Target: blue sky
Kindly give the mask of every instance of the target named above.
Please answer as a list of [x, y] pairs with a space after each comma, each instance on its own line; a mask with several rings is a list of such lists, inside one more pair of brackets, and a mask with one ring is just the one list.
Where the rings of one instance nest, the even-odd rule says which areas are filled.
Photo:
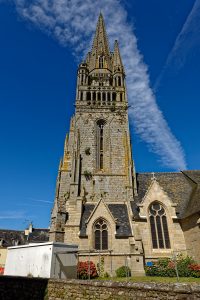
[[58, 164], [63, 152], [64, 139], [69, 126], [70, 117], [74, 111], [76, 77], [77, 65], [85, 51], [89, 50], [91, 38], [99, 11], [103, 12], [111, 41], [118, 36], [127, 71], [127, 79], [129, 92], [131, 135], [135, 163], [137, 172], [173, 171], [185, 167], [189, 169], [200, 169], [200, 159], [199, 155], [200, 143], [199, 134], [200, 124], [199, 120], [200, 98], [199, 82], [200, 60], [200, 19], [198, 2], [187, 0], [151, 0], [119, 1], [111, 0], [94, 1], [86, 0], [82, 6], [78, 0], [74, 0], [75, 7], [70, 7], [68, 0], [64, 1], [66, 8], [56, 5], [47, 9], [46, 5], [52, 1], [45, 0], [23, 1], [22, 0], [0, 1], [0, 101], [1, 105], [0, 116], [1, 144], [0, 167], [0, 197], [1, 201], [0, 228], [10, 228], [23, 229], [29, 221], [33, 221], [35, 227], [45, 227], [49, 226], [50, 212], [53, 203]]

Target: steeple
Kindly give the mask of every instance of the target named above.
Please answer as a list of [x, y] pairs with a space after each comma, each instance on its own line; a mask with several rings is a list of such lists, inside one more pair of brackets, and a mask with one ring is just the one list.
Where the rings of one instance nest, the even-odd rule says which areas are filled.
[[123, 72], [123, 66], [120, 53], [118, 42], [119, 41], [115, 40], [114, 50], [113, 61], [113, 70], [114, 72], [118, 71]]
[[102, 14], [100, 13], [97, 24], [95, 36], [93, 42], [92, 50], [92, 54], [97, 54], [101, 55], [103, 54], [108, 56], [110, 55], [109, 44], [107, 37], [104, 20]]
[[[92, 49], [90, 53], [89, 64], [89, 68], [91, 72], [92, 69], [99, 68], [105, 68], [110, 70], [111, 72], [112, 68], [111, 59], [111, 55], [109, 47], [109, 44], [106, 31], [105, 26], [104, 20], [102, 14], [100, 13], [97, 24], [95, 35], [93, 42]], [[102, 56], [103, 65], [99, 63], [99, 59], [100, 61]]]

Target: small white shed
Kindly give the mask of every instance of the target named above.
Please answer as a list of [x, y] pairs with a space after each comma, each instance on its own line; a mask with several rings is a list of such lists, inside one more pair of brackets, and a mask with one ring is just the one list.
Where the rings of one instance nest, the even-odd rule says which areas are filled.
[[78, 245], [71, 245], [63, 243], [55, 242], [47, 242], [45, 243], [37, 243], [25, 245], [20, 246], [8, 247], [8, 251], [6, 261], [4, 275], [23, 276], [28, 276], [50, 278], [59, 278], [63, 279], [68, 278], [76, 278], [77, 274], [77, 259]]

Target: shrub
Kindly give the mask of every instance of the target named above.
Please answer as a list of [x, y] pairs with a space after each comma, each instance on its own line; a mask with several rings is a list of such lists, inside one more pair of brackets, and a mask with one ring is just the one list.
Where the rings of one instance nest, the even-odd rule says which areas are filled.
[[91, 261], [86, 261], [82, 262], [80, 261], [77, 266], [77, 268], [78, 278], [83, 279], [88, 279], [90, 277], [92, 279], [97, 277], [98, 275], [95, 264]]
[[[158, 260], [157, 262], [152, 265], [154, 266], [147, 266], [145, 267], [146, 275], [151, 276], [171, 277], [175, 277], [176, 275], [176, 267], [177, 265], [178, 275], [181, 277], [188, 277], [192, 276], [196, 277], [194, 275], [198, 276], [198, 270], [193, 270], [192, 267], [194, 262], [192, 258], [188, 256], [186, 257], [181, 256], [183, 255], [179, 255], [178, 257], [177, 255], [176, 263], [174, 260], [167, 258]], [[199, 276], [200, 274], [200, 268], [199, 270]]]
[[110, 274], [107, 272], [106, 272], [103, 274], [103, 278], [110, 278]]
[[200, 276], [200, 265], [198, 264], [194, 264], [194, 263], [190, 265], [189, 264], [189, 268], [192, 274], [192, 277], [196, 277], [199, 278]]
[[87, 181], [92, 179], [92, 173], [89, 171], [85, 170], [84, 173], [84, 175]]
[[178, 273], [180, 277], [188, 277], [192, 276], [192, 273], [190, 268], [188, 267], [195, 262], [194, 261], [191, 257], [188, 256], [184, 258], [182, 255], [179, 255], [177, 258], [177, 265]]
[[85, 148], [85, 153], [86, 155], [90, 155], [90, 147], [86, 147], [88, 148]]
[[118, 277], [130, 277], [131, 275], [131, 271], [129, 267], [125, 266], [123, 266], [119, 267], [116, 271], [117, 278]]

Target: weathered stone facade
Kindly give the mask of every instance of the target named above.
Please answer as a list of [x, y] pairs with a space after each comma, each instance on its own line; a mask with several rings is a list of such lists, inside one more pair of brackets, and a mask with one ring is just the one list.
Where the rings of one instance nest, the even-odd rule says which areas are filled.
[[155, 260], [161, 257], [169, 257], [175, 252], [187, 253], [186, 241], [180, 220], [184, 218], [184, 214], [200, 180], [198, 173], [191, 179], [189, 172], [167, 173], [152, 173], [136, 174], [131, 149], [128, 118], [128, 104], [125, 80], [125, 73], [117, 40], [114, 46], [114, 52], [110, 51], [102, 15], [100, 15], [93, 43], [92, 50], [88, 54], [85, 61], [81, 63], [78, 69], [76, 97], [76, 111], [71, 120], [69, 133], [66, 137], [63, 158], [60, 163], [57, 181], [55, 202], [51, 218], [50, 240], [78, 244], [83, 259], [88, 259], [88, 254], [96, 264], [99, 260], [99, 256], [104, 257], [105, 271], [111, 273], [121, 265], [128, 264], [134, 274], [140, 275], [144, 274], [144, 260], [149, 261]]

